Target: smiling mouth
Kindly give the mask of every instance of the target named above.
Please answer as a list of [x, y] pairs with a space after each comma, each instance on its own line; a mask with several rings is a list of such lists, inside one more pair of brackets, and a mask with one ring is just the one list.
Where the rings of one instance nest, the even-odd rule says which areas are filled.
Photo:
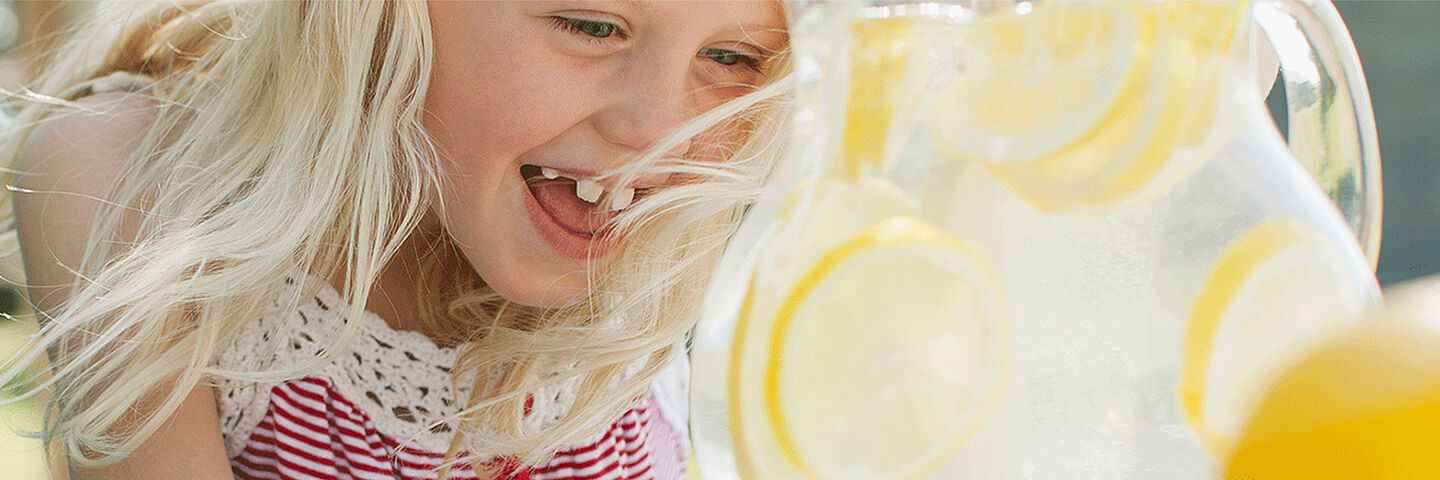
[[530, 193], [542, 210], [562, 228], [571, 234], [584, 238], [596, 237], [608, 232], [610, 222], [621, 211], [632, 203], [635, 198], [645, 193], [643, 189], [624, 188], [608, 190], [592, 179], [584, 178], [578, 179], [546, 167], [526, 164], [520, 167], [520, 172]]

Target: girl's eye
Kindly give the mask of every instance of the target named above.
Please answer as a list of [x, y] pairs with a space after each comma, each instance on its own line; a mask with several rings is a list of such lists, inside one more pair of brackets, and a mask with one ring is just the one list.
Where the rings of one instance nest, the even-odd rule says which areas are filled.
[[747, 54], [731, 50], [716, 48], [705, 48], [699, 51], [698, 55], [726, 66], [741, 65], [757, 72], [761, 71], [761, 60], [755, 55]]
[[551, 18], [552, 22], [556, 27], [574, 34], [584, 36], [594, 40], [605, 40], [615, 38], [621, 39], [625, 38], [625, 34], [618, 25], [608, 22], [556, 16]]

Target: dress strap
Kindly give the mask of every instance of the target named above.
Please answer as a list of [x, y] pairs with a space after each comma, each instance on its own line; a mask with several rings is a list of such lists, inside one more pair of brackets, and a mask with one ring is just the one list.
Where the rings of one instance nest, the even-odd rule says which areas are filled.
[[123, 71], [116, 71], [104, 77], [92, 80], [90, 84], [90, 89], [92, 94], [97, 94], [121, 91], [138, 91], [147, 88], [153, 84], [154, 80], [150, 77]]

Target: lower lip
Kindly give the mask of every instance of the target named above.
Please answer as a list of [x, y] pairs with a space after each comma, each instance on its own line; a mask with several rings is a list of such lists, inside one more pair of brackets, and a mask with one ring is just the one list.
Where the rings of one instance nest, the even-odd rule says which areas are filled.
[[615, 240], [608, 230], [596, 236], [585, 235], [570, 231], [557, 222], [539, 203], [529, 189], [524, 186], [522, 177], [521, 191], [526, 215], [538, 234], [560, 255], [567, 258], [579, 260], [599, 258], [608, 253], [613, 246]]

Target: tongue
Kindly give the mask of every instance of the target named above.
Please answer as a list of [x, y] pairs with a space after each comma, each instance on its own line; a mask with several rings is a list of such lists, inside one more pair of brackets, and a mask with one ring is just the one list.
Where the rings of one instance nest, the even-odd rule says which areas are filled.
[[582, 200], [576, 194], [576, 185], [573, 180], [556, 179], [530, 182], [530, 189], [540, 206], [554, 218], [563, 227], [572, 232], [583, 235], [594, 235], [614, 216], [614, 212], [600, 212], [596, 205]]

